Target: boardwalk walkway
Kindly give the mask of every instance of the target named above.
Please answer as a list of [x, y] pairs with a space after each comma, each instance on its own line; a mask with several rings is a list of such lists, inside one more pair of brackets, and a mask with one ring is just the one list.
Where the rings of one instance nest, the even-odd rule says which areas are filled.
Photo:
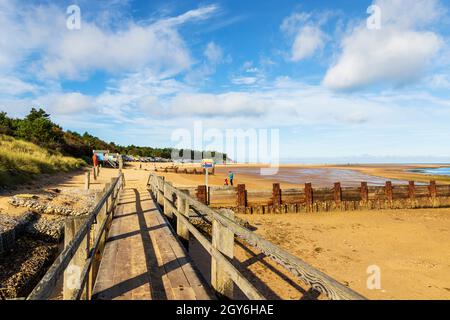
[[107, 300], [114, 299], [151, 299], [158, 300], [185, 299], [190, 300], [199, 299], [204, 300], [213, 298], [211, 291], [191, 262], [181, 244], [173, 234], [166, 221], [156, 207], [148, 191], [144, 188], [131, 186], [124, 189], [121, 194], [118, 208], [113, 218], [104, 253], [93, 292], [93, 299]]

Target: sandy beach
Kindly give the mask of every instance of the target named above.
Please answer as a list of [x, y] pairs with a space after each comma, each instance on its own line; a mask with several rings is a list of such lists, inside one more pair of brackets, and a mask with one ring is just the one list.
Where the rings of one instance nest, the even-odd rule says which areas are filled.
[[[268, 215], [242, 215], [254, 228], [257, 233], [371, 299], [450, 299], [450, 285], [448, 281], [450, 277], [450, 256], [447, 249], [450, 245], [450, 222], [449, 209], [418, 209], [414, 210], [392, 210]], [[273, 299], [299, 299], [303, 296], [301, 283], [291, 277], [287, 271], [265, 258], [259, 256], [258, 252], [236, 246], [235, 251], [236, 258], [244, 264], [248, 273], [253, 275], [255, 283]], [[306, 178], [316, 184], [329, 184], [334, 178], [353, 183], [363, 177], [375, 183], [384, 179], [402, 178], [406, 180], [416, 177], [418, 173], [408, 173], [403, 171], [415, 166], [354, 166], [350, 167], [300, 166], [285, 166], [280, 171], [283, 175], [290, 170], [306, 170], [307, 174]], [[0, 196], [0, 212], [15, 215], [24, 213], [25, 209], [12, 207], [7, 201], [12, 195], [25, 193], [42, 194], [49, 188], [60, 188], [66, 193], [83, 188], [84, 178], [84, 170], [72, 173], [41, 177], [32, 184], [4, 193]], [[238, 171], [240, 167], [254, 171], [255, 165], [237, 166], [217, 166], [216, 175], [209, 177], [211, 185], [223, 185], [224, 176], [231, 167], [236, 173], [236, 183], [245, 183], [248, 188], [261, 189], [271, 189], [271, 182], [278, 182], [277, 175], [269, 178], [255, 176], [250, 170]], [[123, 170], [128, 184], [142, 185], [146, 183], [149, 175], [154, 170], [155, 164], [143, 164], [140, 170], [138, 164], [132, 163]], [[157, 172], [178, 186], [195, 186], [204, 183], [204, 176]], [[366, 285], [367, 275], [366, 270], [369, 265], [378, 265], [381, 269], [381, 290], [368, 290]], [[92, 184], [93, 189], [100, 189], [117, 174], [117, 170], [103, 168], [99, 179]], [[344, 169], [344, 175], [328, 177], [329, 169], [335, 174]], [[282, 187], [294, 187], [301, 184], [282, 182]], [[429, 177], [422, 177], [424, 181], [429, 181]], [[158, 164], [160, 168], [169, 164]]]

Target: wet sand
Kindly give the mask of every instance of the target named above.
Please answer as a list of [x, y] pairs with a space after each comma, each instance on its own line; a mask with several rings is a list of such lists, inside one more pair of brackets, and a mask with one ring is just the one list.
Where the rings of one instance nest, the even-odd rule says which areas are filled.
[[[410, 171], [419, 168], [436, 168], [440, 165], [392, 165], [388, 164], [372, 165], [298, 165], [294, 164], [284, 165], [280, 165], [276, 173], [272, 175], [262, 175], [260, 170], [266, 166], [255, 164], [230, 164], [228, 165], [217, 165], [215, 175], [209, 175], [208, 182], [210, 186], [222, 186], [230, 171], [234, 172], [234, 184], [245, 184], [248, 190], [263, 190], [271, 189], [273, 183], [280, 183], [282, 188], [296, 188], [303, 187], [305, 182], [310, 182], [316, 187], [332, 187], [335, 182], [340, 182], [343, 187], [359, 186], [362, 181], [366, 181], [370, 185], [376, 186], [383, 185], [387, 180], [391, 181], [395, 184], [406, 184], [410, 180], [415, 180], [418, 184], [427, 183], [431, 180], [435, 180], [439, 183], [446, 183], [450, 184], [450, 176], [445, 176], [427, 175], [422, 173]], [[164, 176], [176, 186], [184, 187], [190, 187], [200, 185], [205, 183], [205, 177], [201, 175], [166, 173], [158, 171], [158, 175]], [[168, 164], [144, 164], [142, 168], [153, 172], [155, 167], [160, 168], [173, 166]], [[194, 165], [188, 164], [180, 167], [193, 167]], [[200, 164], [194, 166], [200, 169]]]
[[[392, 210], [302, 214], [262, 215], [239, 215], [257, 228], [255, 232], [343, 283], [370, 299], [450, 299], [450, 214], [450, 209], [415, 209], [411, 210]], [[274, 290], [284, 298], [298, 298], [291, 285], [282, 282], [279, 277], [272, 275], [256, 264], [250, 267], [267, 282], [273, 283]], [[381, 270], [381, 288], [372, 290], [367, 289], [367, 268], [372, 265], [377, 265]]]

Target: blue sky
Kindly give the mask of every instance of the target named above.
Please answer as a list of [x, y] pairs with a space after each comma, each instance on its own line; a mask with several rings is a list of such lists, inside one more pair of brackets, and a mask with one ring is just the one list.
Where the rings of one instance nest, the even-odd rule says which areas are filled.
[[[448, 161], [450, 154], [450, 51], [449, 0], [303, 1], [56, 1], [22, 1], [0, 0], [0, 109], [14, 116], [24, 116], [32, 106], [44, 107], [63, 128], [81, 132], [88, 131], [106, 140], [124, 144], [159, 146], [175, 145], [170, 136], [179, 128], [192, 129], [195, 121], [201, 121], [205, 129], [267, 128], [280, 130], [280, 152], [283, 159], [311, 158], [400, 159], [404, 161]], [[81, 29], [68, 30], [66, 8], [73, 3], [81, 8]], [[367, 28], [367, 8], [375, 4], [381, 12], [380, 29]]]

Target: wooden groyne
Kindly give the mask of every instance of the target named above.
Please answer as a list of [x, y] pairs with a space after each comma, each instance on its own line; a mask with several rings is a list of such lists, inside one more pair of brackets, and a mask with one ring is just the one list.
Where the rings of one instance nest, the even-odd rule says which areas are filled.
[[398, 209], [450, 207], [450, 185], [440, 185], [433, 181], [426, 185], [417, 185], [414, 181], [410, 181], [407, 185], [397, 184], [387, 181], [384, 186], [370, 186], [365, 182], [361, 182], [360, 187], [341, 187], [341, 182], [336, 182], [333, 187], [325, 188], [316, 188], [310, 183], [306, 183], [303, 188], [297, 188], [281, 189], [280, 183], [274, 183], [271, 190], [247, 190], [245, 184], [240, 184], [235, 187], [228, 186], [212, 187], [207, 188], [203, 185], [193, 188], [187, 188], [192, 196], [196, 197], [201, 202], [215, 208], [229, 208], [241, 213], [254, 214], [281, 213], [290, 213], [332, 211], [363, 210]]
[[[156, 168], [155, 166], [154, 171], [157, 172], [167, 173], [186, 174], [201, 175], [205, 175], [206, 173], [205, 169], [201, 168], [191, 168], [181, 167], [173, 166], [175, 167]], [[215, 174], [215, 170], [213, 167], [209, 172], [209, 174], [213, 175]]]

